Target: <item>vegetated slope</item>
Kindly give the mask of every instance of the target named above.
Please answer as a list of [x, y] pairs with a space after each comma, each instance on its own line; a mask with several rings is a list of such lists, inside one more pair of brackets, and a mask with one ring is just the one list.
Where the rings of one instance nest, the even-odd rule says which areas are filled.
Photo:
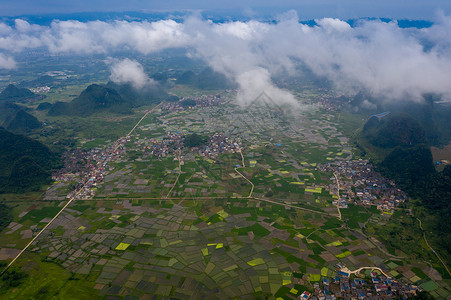
[[72, 115], [84, 117], [100, 112], [109, 112], [123, 114], [131, 113], [132, 104], [124, 100], [116, 90], [95, 84], [92, 84], [85, 89], [78, 97], [69, 102], [56, 102], [49, 110], [48, 114], [53, 116], [64, 115]]
[[47, 75], [44, 75], [32, 80], [26, 81], [21, 82], [19, 86], [22, 87], [30, 87], [47, 86], [51, 86], [55, 85], [55, 78], [51, 76]]
[[188, 147], [198, 147], [204, 145], [208, 140], [208, 138], [197, 134], [195, 133], [192, 134], [187, 136], [186, 136], [184, 140], [184, 144]]
[[180, 102], [180, 104], [181, 106], [186, 108], [191, 107], [197, 106], [195, 105], [197, 104], [195, 100], [193, 99], [187, 98], [189, 99], [185, 99]]
[[400, 102], [394, 102], [388, 107], [385, 109], [394, 112], [403, 112], [408, 114], [414, 118], [420, 123], [424, 130], [426, 138], [431, 145], [439, 146], [447, 143], [451, 138], [451, 122], [449, 122], [449, 117], [451, 113], [451, 106], [449, 103], [443, 102], [439, 95], [427, 94], [424, 97], [424, 101], [420, 102], [410, 102], [406, 103]]
[[46, 146], [39, 142], [24, 136], [11, 133], [0, 127], [0, 159], [0, 193], [16, 193], [37, 190], [43, 185], [51, 182], [51, 169], [59, 167], [59, 160], [58, 156], [49, 150]]
[[19, 133], [23, 134], [42, 127], [41, 121], [40, 123], [37, 118], [27, 112], [20, 106], [9, 102], [4, 103], [0, 103], [0, 126], [1, 126], [10, 131], [15, 133]]
[[176, 82], [179, 84], [181, 84], [194, 85], [197, 79], [196, 74], [192, 71], [190, 70], [183, 73], [177, 78]]
[[[385, 99], [372, 97], [368, 92], [361, 92], [350, 99], [348, 98], [343, 98], [344, 106], [350, 111], [364, 113], [370, 115], [387, 111], [391, 112], [393, 115], [406, 114], [415, 119], [421, 126], [425, 137], [431, 145], [438, 146], [443, 145], [451, 139], [451, 122], [449, 122], [449, 117], [451, 113], [451, 105], [445, 101], [442, 101], [442, 96], [435, 94], [425, 94], [421, 100], [417, 101], [385, 101]], [[387, 118], [382, 118], [381, 121], [385, 120]]]
[[117, 91], [123, 99], [133, 107], [137, 107], [145, 105], [157, 104], [166, 99], [168, 95], [161, 86], [156, 84], [147, 86], [140, 89], [135, 88], [130, 84], [118, 84], [111, 81], [107, 83], [106, 87]]
[[0, 101], [10, 101], [15, 102], [22, 101], [34, 98], [37, 96], [34, 93], [29, 90], [25, 88], [18, 88], [14, 85], [10, 83], [0, 94]]
[[430, 150], [423, 146], [416, 146], [411, 148], [405, 148], [397, 147], [388, 155], [380, 165], [380, 170], [388, 177], [396, 181], [401, 188], [409, 190], [412, 192], [417, 189], [419, 185], [429, 180], [429, 177], [434, 176], [436, 172], [432, 162], [432, 155]]
[[4, 229], [10, 224], [13, 219], [11, 208], [6, 205], [2, 203], [0, 203], [0, 233]]
[[447, 257], [451, 257], [451, 222], [448, 221], [451, 219], [451, 165], [446, 166], [442, 172], [437, 172], [433, 166], [432, 155], [429, 148], [422, 146], [404, 149], [398, 148], [392, 151], [380, 165], [380, 170], [382, 174], [394, 180], [400, 188], [407, 192], [410, 196], [421, 200], [422, 206], [426, 208], [429, 215], [425, 221], [431, 225], [430, 229], [434, 230], [433, 234], [429, 235], [429, 239], [433, 238], [440, 247], [447, 252]]
[[187, 71], [180, 75], [177, 79], [176, 83], [179, 84], [191, 85], [192, 86], [201, 89], [228, 89], [233, 88], [236, 86], [224, 75], [216, 72], [210, 68], [205, 68], [201, 73], [197, 74], [191, 71]]
[[37, 107], [36, 110], [40, 111], [45, 110], [47, 110], [51, 108], [52, 106], [52, 104], [48, 102], [42, 102], [44, 103], [40, 103]]
[[425, 222], [433, 233], [429, 235], [429, 239], [433, 239], [435, 245], [439, 245], [446, 257], [451, 257], [451, 215], [451, 166], [447, 166], [443, 172], [437, 172], [434, 167], [433, 160], [424, 129], [415, 119], [405, 114], [399, 114], [379, 120], [374, 117], [370, 118], [362, 130], [360, 140], [369, 143], [375, 147], [366, 147], [365, 151], [384, 151], [389, 152], [378, 165], [379, 171], [385, 176], [395, 181], [398, 186], [408, 193], [410, 197], [421, 200], [421, 205], [426, 208], [428, 215]]
[[369, 119], [363, 128], [362, 133], [363, 137], [367, 139], [372, 145], [383, 148], [408, 147], [426, 143], [426, 139], [424, 130], [418, 121], [417, 121], [409, 115], [404, 113], [405, 114], [400, 114], [390, 115], [379, 120], [378, 118], [374, 116]]

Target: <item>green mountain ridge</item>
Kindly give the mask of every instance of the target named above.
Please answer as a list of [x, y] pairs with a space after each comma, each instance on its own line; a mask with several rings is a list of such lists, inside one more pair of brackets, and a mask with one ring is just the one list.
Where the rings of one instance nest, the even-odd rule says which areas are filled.
[[14, 102], [23, 101], [37, 97], [37, 95], [25, 88], [18, 88], [14, 85], [10, 83], [0, 94], [0, 101], [12, 101]]
[[158, 85], [153, 86], [140, 89], [135, 88], [130, 84], [119, 84], [109, 81], [105, 87], [117, 91], [122, 98], [133, 107], [137, 107], [145, 105], [157, 104], [166, 99], [169, 95]]
[[127, 114], [131, 113], [132, 103], [125, 101], [116, 90], [103, 86], [95, 84], [92, 84], [85, 89], [78, 97], [69, 102], [56, 102], [49, 110], [48, 114], [52, 116], [65, 115], [72, 115], [86, 117], [99, 112], [109, 112], [123, 114]]
[[[425, 94], [422, 99], [415, 101], [407, 99], [396, 101], [387, 101], [386, 99], [376, 98], [365, 92], [360, 92], [350, 99], [343, 97], [344, 106], [347, 110], [354, 113], [358, 112], [370, 115], [379, 113], [385, 111], [389, 111], [394, 115], [407, 115], [414, 119], [421, 125], [421, 129], [427, 140], [431, 145], [438, 146], [442, 146], [448, 143], [451, 139], [451, 122], [448, 121], [451, 110], [451, 105], [441, 102], [442, 96], [434, 94]], [[384, 117], [381, 121], [385, 121]]]
[[206, 68], [198, 74], [197, 74], [192, 71], [187, 71], [183, 73], [177, 78], [176, 83], [179, 84], [190, 85], [202, 89], [227, 89], [234, 88], [235, 84], [230, 81], [226, 76], [220, 73], [216, 72], [210, 68]]
[[414, 146], [420, 144], [426, 144], [426, 138], [424, 130], [419, 122], [409, 115], [405, 113], [397, 114], [390, 115], [379, 120], [376, 116], [372, 116], [363, 127], [362, 134], [372, 145], [383, 148], [406, 147]]
[[51, 170], [60, 166], [59, 157], [40, 142], [21, 135], [14, 134], [0, 127], [0, 139], [3, 143], [0, 143], [0, 193], [18, 193], [37, 190], [42, 186], [51, 182]]
[[378, 169], [384, 176], [391, 179], [412, 198], [420, 200], [418, 203], [425, 212], [423, 218], [431, 233], [431, 238], [445, 253], [446, 257], [451, 257], [451, 225], [449, 221], [451, 217], [451, 165], [446, 166], [443, 172], [437, 172], [433, 164], [433, 159], [426, 133], [421, 124], [407, 113], [391, 115], [380, 120], [372, 116], [363, 127], [357, 139], [357, 144], [379, 161], [375, 161]]
[[21, 106], [8, 102], [4, 103], [0, 103], [0, 125], [11, 132], [21, 134], [28, 133], [36, 129], [42, 128], [42, 123], [35, 117], [24, 110]]

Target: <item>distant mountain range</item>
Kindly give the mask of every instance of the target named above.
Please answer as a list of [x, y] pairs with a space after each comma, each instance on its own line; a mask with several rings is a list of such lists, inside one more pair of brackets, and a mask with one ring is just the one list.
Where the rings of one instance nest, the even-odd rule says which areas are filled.
[[48, 114], [52, 116], [65, 115], [70, 115], [86, 117], [96, 113], [105, 112], [124, 114], [128, 114], [132, 113], [131, 109], [135, 107], [146, 105], [157, 104], [169, 96], [161, 87], [153, 86], [140, 89], [135, 89], [129, 84], [117, 84], [109, 81], [106, 86], [95, 84], [90, 85], [76, 98], [69, 102], [57, 102], [50, 107], [48, 104], [39, 107], [40, 110], [49, 109]]
[[85, 89], [78, 97], [69, 102], [56, 102], [49, 110], [48, 114], [52, 116], [65, 115], [70, 115], [86, 117], [98, 112], [108, 112], [124, 114], [131, 113], [132, 104], [123, 99], [119, 93], [115, 90], [107, 87], [95, 84], [92, 84]]
[[177, 78], [176, 83], [179, 84], [190, 85], [197, 88], [202, 89], [227, 89], [236, 88], [236, 85], [229, 80], [226, 76], [220, 73], [216, 72], [210, 68], [206, 68], [199, 73], [195, 73], [192, 71], [187, 71], [183, 73]]
[[116, 90], [125, 101], [130, 104], [131, 107], [137, 107], [145, 105], [157, 104], [166, 99], [168, 95], [160, 85], [150, 85], [141, 89], [136, 89], [130, 84], [119, 84], [109, 81], [105, 87], [111, 89]]

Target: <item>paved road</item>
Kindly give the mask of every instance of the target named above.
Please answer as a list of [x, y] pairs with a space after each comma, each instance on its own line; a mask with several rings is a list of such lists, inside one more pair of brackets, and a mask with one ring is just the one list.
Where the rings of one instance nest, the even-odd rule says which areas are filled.
[[384, 272], [381, 268], [377, 267], [362, 267], [356, 270], [352, 271], [345, 267], [346, 268], [342, 268], [341, 271], [351, 274], [356, 274], [363, 270], [367, 269], [372, 270], [377, 270], [381, 272], [383, 274], [388, 278], [393, 277], [387, 273]]
[[334, 171], [334, 176], [336, 180], [337, 184], [337, 198], [338, 196], [337, 203], [337, 208], [339, 216], [340, 217], [338, 217], [340, 221], [342, 221], [342, 217], [339, 205], [340, 205], [340, 187], [338, 178], [335, 172]]
[[[235, 167], [237, 168], [234, 168], [235, 172], [236, 172], [250, 184], [251, 184], [251, 189], [249, 194], [247, 198], [251, 198], [253, 193], [254, 188], [254, 184], [240, 172], [236, 169], [239, 167]], [[239, 150], [238, 150], [241, 156], [242, 160], [242, 166], [244, 169], [245, 165], [245, 162], [243, 154], [240, 148]]]
[[248, 194], [247, 198], [252, 198], [252, 196], [254, 188], [254, 184], [248, 179], [240, 172], [239, 172], [236, 167], [234, 170], [244, 179], [250, 184], [251, 184], [251, 189], [249, 195]]
[[2, 272], [1, 274], [2, 274], [20, 257], [33, 243], [45, 230], [46, 228], [50, 226], [55, 219], [68, 207], [83, 190], [84, 188], [91, 178], [85, 182], [83, 186], [79, 189], [77, 193], [73, 195], [63, 208], [55, 215], [39, 233], [21, 250], [18, 254], [7, 266]]
[[327, 213], [301, 207], [287, 204], [271, 200], [262, 198], [253, 197], [252, 199], [260, 201], [284, 206], [290, 208], [307, 211], [311, 212], [316, 213], [330, 217], [335, 217], [337, 216], [333, 215]]
[[178, 157], [179, 166], [178, 167], [178, 174], [176, 179], [170, 190], [166, 196], [166, 198], [168, 198], [172, 192], [174, 188], [178, 182], [179, 178], [180, 177], [182, 172], [181, 167], [181, 155], [180, 150]]
[[[30, 247], [34, 242], [53, 222], [76, 198], [85, 188], [91, 179], [95, 179], [96, 176], [99, 171], [100, 170], [96, 170], [95, 172], [83, 185], [70, 199], [64, 206], [47, 224], [17, 255], [7, 266], [2, 272], [2, 274]], [[143, 117], [139, 120], [127, 135], [130, 136], [139, 125], [146, 116], [159, 106], [159, 105], [150, 110], [145, 113]], [[112, 151], [112, 153], [116, 151], [119, 147], [121, 145], [118, 141], [116, 147]]]
[[245, 160], [241, 149], [238, 150], [241, 156], [242, 160], [242, 165], [244, 169], [245, 167]]
[[146, 116], [160, 106], [160, 104], [159, 104], [153, 108], [152, 109], [147, 111], [143, 116], [135, 125], [127, 135], [128, 136], [130, 136], [139, 125]]

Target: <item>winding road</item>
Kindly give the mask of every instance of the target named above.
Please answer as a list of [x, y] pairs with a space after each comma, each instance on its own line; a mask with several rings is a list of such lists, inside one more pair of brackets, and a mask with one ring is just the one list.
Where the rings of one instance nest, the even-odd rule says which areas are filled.
[[[249, 195], [248, 194], [247, 198], [251, 198], [253, 193], [254, 188], [254, 184], [240, 172], [237, 170], [239, 167], [239, 166], [235, 168], [234, 169], [236, 173], [237, 173], [250, 184], [251, 184], [251, 189]], [[242, 160], [242, 167], [245, 168], [245, 160], [241, 149], [239, 149], [238, 152], [240, 153]]]
[[419, 218], [415, 218], [418, 220], [420, 228], [423, 232], [423, 237], [425, 241], [426, 244], [430, 250], [434, 253], [446, 270], [450, 276], [451, 276], [451, 275], [450, 271], [445, 263], [439, 255], [429, 244], [426, 238], [426, 234], [424, 229], [423, 229], [421, 220]]
[[382, 270], [381, 268], [377, 267], [362, 267], [356, 270], [352, 271], [345, 267], [346, 268], [342, 268], [341, 271], [351, 274], [355, 274], [359, 273], [363, 270], [369, 269], [370, 270], [377, 270], [381, 272], [385, 276], [388, 278], [391, 278], [392, 276]]
[[252, 196], [254, 188], [254, 184], [248, 179], [240, 172], [239, 172], [236, 167], [234, 170], [244, 179], [250, 184], [251, 184], [251, 189], [249, 195], [248, 194], [247, 198], [252, 198]]

